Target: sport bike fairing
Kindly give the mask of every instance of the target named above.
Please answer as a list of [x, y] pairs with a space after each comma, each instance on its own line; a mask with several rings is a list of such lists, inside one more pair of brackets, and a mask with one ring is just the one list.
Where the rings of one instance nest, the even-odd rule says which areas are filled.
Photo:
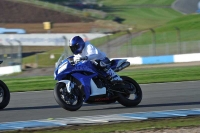
[[88, 100], [89, 96], [90, 98], [91, 90], [91, 84], [90, 83], [92, 78], [98, 75], [96, 73], [91, 75], [87, 75], [87, 76], [80, 73], [73, 73], [72, 76], [76, 78], [76, 79], [80, 81], [83, 86], [85, 95], [85, 100], [84, 98], [85, 101]]
[[54, 72], [54, 79], [60, 81], [58, 80], [62, 80], [65, 76], [66, 78], [66, 75], [77, 72], [84, 72], [97, 73], [98, 70], [95, 68], [94, 63], [93, 65], [91, 61], [83, 61], [78, 63], [74, 65], [71, 64], [68, 59], [66, 59], [62, 61], [60, 65], [58, 65], [58, 66]]
[[[80, 81], [80, 82], [83, 86], [85, 95], [85, 101], [89, 98], [91, 93], [91, 89], [95, 89], [93, 88], [91, 88], [91, 82], [92, 78], [96, 76], [100, 73], [102, 74], [100, 75], [106, 76], [106, 73], [104, 72], [100, 72], [96, 67], [91, 61], [83, 61], [78, 63], [74, 65], [72, 65], [68, 59], [65, 59], [58, 65], [54, 73], [54, 78], [59, 81], [64, 79], [66, 76], [66, 75], [70, 74], [75, 78]], [[118, 59], [114, 60], [113, 59], [111, 66], [112, 64], [111, 68], [116, 68], [122, 60]], [[79, 72], [88, 72], [91, 74], [87, 75], [86, 75]]]

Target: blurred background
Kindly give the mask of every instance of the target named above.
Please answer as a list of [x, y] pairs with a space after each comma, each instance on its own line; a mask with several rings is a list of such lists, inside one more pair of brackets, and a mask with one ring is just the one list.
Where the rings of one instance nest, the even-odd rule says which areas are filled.
[[79, 35], [96, 46], [103, 51], [107, 53], [108, 57], [112, 58], [127, 57], [139, 57], [168, 55], [192, 53], [200, 53], [200, 4], [199, 0], [116, 0], [33, 0], [0, 0], [0, 59], [4, 61], [0, 67], [20, 65], [21, 69], [43, 67], [53, 67], [61, 54], [64, 50], [71, 56], [70, 50], [66, 47], [70, 38], [75, 35]]

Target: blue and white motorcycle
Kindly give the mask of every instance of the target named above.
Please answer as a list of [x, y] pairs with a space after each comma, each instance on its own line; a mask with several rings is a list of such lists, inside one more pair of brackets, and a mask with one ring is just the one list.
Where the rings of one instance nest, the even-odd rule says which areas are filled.
[[[106, 78], [107, 74], [101, 70], [96, 67], [97, 62], [93, 61], [81, 61], [77, 63], [74, 63], [73, 56], [65, 58], [65, 53], [60, 58], [56, 64], [56, 68], [54, 74], [54, 78], [58, 81], [54, 89], [54, 95], [55, 99], [60, 106], [65, 109], [71, 111], [75, 111], [81, 108], [84, 102], [89, 104], [98, 103], [103, 103], [101, 104], [110, 103], [114, 103], [117, 101], [124, 106], [129, 107], [137, 106], [141, 102], [142, 98], [142, 91], [139, 85], [136, 81], [129, 77], [125, 76], [121, 76], [123, 83], [117, 83], [113, 84]], [[111, 62], [111, 68], [116, 72], [120, 71], [130, 65], [130, 64], [127, 60], [123, 59], [112, 59]]]

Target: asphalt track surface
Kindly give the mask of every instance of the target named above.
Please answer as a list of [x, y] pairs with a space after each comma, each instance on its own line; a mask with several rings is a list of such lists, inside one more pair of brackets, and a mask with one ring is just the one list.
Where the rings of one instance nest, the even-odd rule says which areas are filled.
[[172, 4], [172, 8], [184, 14], [188, 14], [195, 13], [198, 9], [198, 2], [200, 2], [200, 0], [177, 0]]
[[11, 93], [11, 100], [9, 104], [5, 109], [0, 111], [0, 122], [7, 122], [20, 121], [33, 120], [53, 118], [62, 118], [84, 116], [105, 115], [112, 114], [131, 113], [138, 112], [157, 111], [168, 110], [181, 109], [200, 108], [200, 81], [188, 81], [186, 82], [159, 83], [153, 84], [146, 84], [140, 85], [143, 91], [143, 99], [141, 103], [137, 107], [129, 108], [124, 107], [118, 103], [108, 104], [84, 104], [80, 110], [73, 112], [67, 111], [63, 109], [58, 105], [54, 99], [53, 95], [53, 91], [45, 91], [18, 93]]

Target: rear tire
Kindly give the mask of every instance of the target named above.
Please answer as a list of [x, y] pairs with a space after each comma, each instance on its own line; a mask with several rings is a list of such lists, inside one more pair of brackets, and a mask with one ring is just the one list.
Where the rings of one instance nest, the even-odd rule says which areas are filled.
[[79, 107], [80, 109], [83, 103], [83, 98], [82, 94], [80, 90], [76, 85], [73, 89], [75, 93], [70, 95], [70, 94], [66, 92], [66, 95], [64, 95], [68, 98], [72, 97], [70, 96], [75, 97], [73, 96], [77, 97], [77, 101], [75, 105], [70, 104], [72, 103], [66, 103], [69, 101], [65, 101], [65, 98], [64, 100], [63, 95], [61, 91], [62, 90], [65, 88], [66, 88], [66, 84], [65, 84], [61, 82], [57, 83], [55, 88], [54, 91], [54, 97], [56, 101], [60, 106], [66, 110], [73, 111], [75, 111], [79, 109]]
[[4, 82], [0, 80], [0, 100], [1, 98], [0, 103], [0, 109], [4, 109], [9, 103], [10, 99], [10, 92], [7, 86]]
[[118, 97], [118, 102], [124, 106], [129, 107], [137, 106], [141, 101], [142, 99], [142, 91], [139, 85], [136, 81], [129, 77], [125, 76], [121, 76], [121, 77], [123, 80], [123, 82], [132, 84], [135, 88], [136, 90], [134, 91], [135, 99], [131, 100], [130, 98], [129, 100], [130, 93], [129, 95], [120, 93], [118, 93], [119, 99]]

